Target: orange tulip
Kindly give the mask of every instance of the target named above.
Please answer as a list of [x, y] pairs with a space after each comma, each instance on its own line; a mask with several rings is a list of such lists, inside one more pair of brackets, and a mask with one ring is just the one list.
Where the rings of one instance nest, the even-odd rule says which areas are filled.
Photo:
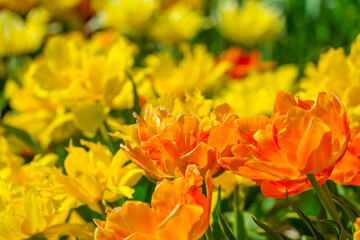
[[178, 178], [173, 181], [165, 180], [159, 182], [153, 194], [151, 202], [151, 207], [146, 203], [138, 201], [129, 201], [124, 203], [122, 207], [118, 207], [112, 210], [107, 210], [107, 214], [106, 221], [95, 220], [97, 227], [95, 231], [95, 240], [118, 240], [125, 239], [158, 240], [177, 239], [181, 240], [190, 239], [200, 239], [208, 228], [211, 210], [212, 182], [209, 172], [206, 177], [207, 198], [202, 192], [203, 176], [202, 178], [195, 165], [188, 165], [185, 176]]
[[343, 157], [337, 162], [330, 178], [332, 180], [337, 183], [344, 185], [355, 185], [360, 186], [360, 130], [360, 126], [355, 128], [351, 135], [347, 149]]
[[234, 123], [236, 117], [229, 106], [225, 104], [216, 107], [209, 116], [198, 119], [191, 115], [184, 115], [174, 116], [162, 109], [149, 107], [146, 112], [145, 118], [137, 117], [137, 123], [134, 127], [134, 138], [139, 146], [133, 147], [125, 141], [125, 146], [122, 147], [125, 153], [134, 163], [154, 177], [161, 178], [173, 178], [179, 172], [184, 174], [186, 169], [189, 164], [195, 164], [203, 176], [209, 169], [212, 176], [222, 168], [217, 162], [220, 157], [227, 157], [232, 155], [230, 150], [232, 146], [238, 143], [238, 135]]
[[236, 123], [241, 136], [241, 143], [231, 148], [234, 156], [220, 159], [220, 163], [224, 168], [228, 169], [241, 176], [247, 177], [257, 182], [265, 196], [272, 197], [284, 197], [287, 189], [289, 194], [297, 194], [312, 188], [306, 174], [314, 174], [320, 185], [326, 182], [330, 175], [336, 162], [340, 159], [345, 152], [350, 134], [346, 112], [341, 102], [334, 95], [329, 99], [326, 93], [319, 93], [316, 101], [304, 101], [283, 91], [277, 94], [273, 113], [270, 119], [265, 116], [245, 119], [238, 119]]

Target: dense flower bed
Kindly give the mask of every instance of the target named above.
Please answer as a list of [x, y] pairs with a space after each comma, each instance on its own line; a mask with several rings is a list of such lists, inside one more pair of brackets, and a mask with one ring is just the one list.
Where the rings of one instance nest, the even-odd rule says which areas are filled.
[[359, 4], [352, 1], [241, 0], [0, 0], [0, 240], [79, 239], [192, 240], [248, 239], [253, 240], [278, 239], [360, 239], [360, 49]]

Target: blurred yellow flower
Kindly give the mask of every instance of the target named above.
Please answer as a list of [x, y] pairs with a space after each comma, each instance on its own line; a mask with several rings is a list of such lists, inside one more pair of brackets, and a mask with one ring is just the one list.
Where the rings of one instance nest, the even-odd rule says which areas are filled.
[[219, 92], [214, 98], [215, 103], [217, 104], [226, 102], [231, 106], [236, 114], [240, 117], [247, 117], [262, 114], [266, 114], [270, 115], [272, 111], [274, 103], [273, 101], [278, 91], [283, 90], [289, 91], [293, 89], [298, 73], [298, 68], [294, 65], [282, 65], [277, 69], [264, 72], [252, 72], [246, 77], [238, 81], [230, 81], [224, 89]]
[[202, 26], [203, 19], [203, 15], [201, 11], [202, 1], [178, 1], [144, 0], [106, 0], [104, 3], [94, 5], [98, 14], [94, 19], [96, 23], [104, 27], [110, 27], [115, 28], [137, 38], [147, 35], [157, 42], [165, 44], [172, 44], [193, 38]]
[[207, 0], [161, 0], [161, 7], [165, 9], [177, 4], [182, 4], [192, 9], [201, 9], [206, 1]]
[[10, 100], [10, 104], [14, 112], [10, 112], [4, 117], [4, 121], [9, 124], [24, 129], [29, 132], [46, 147], [52, 140], [61, 139], [66, 139], [74, 133], [77, 127], [86, 137], [94, 137], [97, 131], [102, 125], [110, 109], [118, 109], [131, 108], [133, 104], [133, 86], [127, 75], [133, 64], [137, 48], [123, 37], [114, 32], [101, 32], [93, 36], [89, 41], [85, 41], [82, 35], [75, 33], [64, 36], [56, 36], [50, 39], [44, 48], [44, 55], [39, 57], [30, 66], [24, 77], [20, 86], [9, 80], [6, 87], [6, 95]]
[[163, 51], [157, 54], [147, 56], [145, 60], [146, 67], [144, 71], [148, 72], [148, 78], [153, 84], [155, 90], [160, 96], [164, 96], [166, 93], [170, 93], [184, 99], [186, 91], [192, 90], [197, 88], [203, 93], [205, 93], [221, 82], [225, 76], [226, 71], [230, 68], [230, 64], [224, 62], [217, 64], [213, 55], [208, 52], [205, 45], [194, 45], [192, 49], [188, 44], [181, 45], [181, 50], [183, 57], [180, 61], [176, 61], [167, 51]]
[[299, 94], [305, 98], [312, 98], [317, 95], [317, 92], [324, 91], [330, 94], [334, 93], [342, 102], [345, 105], [351, 126], [356, 127], [360, 122], [360, 99], [357, 94], [360, 90], [360, 35], [358, 35], [355, 42], [351, 46], [351, 50], [350, 55], [346, 56], [343, 48], [331, 49], [320, 56], [317, 66], [310, 62], [305, 69], [305, 77], [301, 81], [301, 88], [302, 90]]
[[[230, 195], [234, 190], [236, 186], [240, 186], [247, 187], [256, 186], [255, 182], [248, 178], [242, 177], [233, 173], [230, 171], [226, 171], [219, 176], [213, 179], [214, 193], [218, 191], [219, 187], [221, 187], [221, 199], [225, 199], [229, 197]], [[217, 196], [212, 196], [216, 198], [217, 200]]]
[[97, 9], [98, 13], [100, 22], [106, 27], [113, 27], [119, 30], [127, 33], [134, 36], [141, 36], [145, 32], [147, 27], [149, 23], [152, 18], [154, 12], [159, 6], [159, 0], [105, 0]]
[[7, 141], [5, 137], [1, 136], [0, 139], [0, 179], [13, 181], [14, 182], [18, 183], [19, 181], [18, 177], [19, 177], [21, 170], [22, 164], [24, 163], [24, 159], [17, 155], [13, 153], [10, 149]]
[[89, 149], [87, 152], [83, 147], [74, 147], [71, 141], [68, 149], [69, 153], [65, 160], [64, 165], [67, 175], [58, 175], [56, 180], [62, 190], [63, 191], [78, 199], [82, 203], [88, 204], [93, 209], [100, 212], [97, 201], [104, 200], [112, 202], [124, 196], [131, 199], [134, 192], [133, 187], [143, 175], [143, 171], [131, 163], [127, 164], [129, 160], [122, 151], [119, 151], [113, 156], [106, 147], [98, 143], [89, 142], [82, 140], [81, 144]]
[[18, 55], [30, 53], [36, 51], [40, 47], [47, 32], [47, 23], [49, 19], [49, 13], [45, 9], [41, 8], [33, 8], [28, 14], [25, 21], [17, 14], [8, 10], [4, 10], [0, 11], [0, 57]]
[[150, 24], [148, 32], [149, 36], [156, 41], [164, 44], [169, 45], [179, 42], [192, 39], [198, 32], [202, 28], [203, 16], [201, 12], [194, 10], [183, 4], [176, 4], [169, 8], [162, 11], [156, 16], [154, 21]]
[[236, 0], [223, 0], [219, 2], [217, 16], [214, 17], [215, 24], [223, 35], [233, 41], [250, 46], [262, 43], [272, 39], [279, 35], [285, 24], [285, 20], [281, 12], [269, 6], [264, 2], [256, 0], [245, 0], [240, 7]]

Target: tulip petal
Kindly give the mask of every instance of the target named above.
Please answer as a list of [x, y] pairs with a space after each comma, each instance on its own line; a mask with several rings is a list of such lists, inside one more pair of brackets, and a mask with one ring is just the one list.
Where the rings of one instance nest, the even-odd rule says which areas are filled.
[[334, 162], [328, 162], [331, 158], [332, 146], [331, 138], [332, 133], [330, 128], [323, 122], [319, 120], [314, 118], [311, 122], [308, 129], [305, 133], [299, 144], [296, 154], [297, 154], [297, 167], [301, 172], [303, 174], [314, 174], [318, 173], [325, 167], [330, 166], [334, 164]]
[[179, 204], [165, 220], [160, 224], [156, 233], [156, 239], [162, 240], [166, 240], [171, 239], [177, 240], [190, 239], [188, 240], [194, 239], [194, 240], [199, 238], [198, 233], [193, 233], [192, 230], [193, 225], [201, 219], [203, 212], [203, 208], [197, 205]]

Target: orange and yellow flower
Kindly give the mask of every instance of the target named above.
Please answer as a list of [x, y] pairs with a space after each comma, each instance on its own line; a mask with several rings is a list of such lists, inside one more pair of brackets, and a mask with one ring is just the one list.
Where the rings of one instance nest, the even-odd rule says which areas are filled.
[[359, 145], [360, 143], [360, 127], [356, 127], [353, 131], [351, 135], [347, 149], [344, 155], [335, 166], [330, 179], [337, 183], [344, 185], [360, 185], [360, 163], [359, 159], [360, 153]]
[[287, 189], [289, 194], [297, 194], [312, 188], [307, 178], [306, 174], [314, 174], [320, 185], [326, 182], [330, 175], [336, 162], [340, 159], [345, 152], [350, 135], [350, 131], [347, 117], [343, 104], [333, 95], [330, 99], [325, 92], [319, 93], [316, 101], [303, 100], [283, 91], [278, 93], [271, 118], [263, 116], [237, 120], [236, 123], [241, 136], [240, 139], [241, 143], [231, 148], [234, 156], [220, 159], [221, 165], [237, 174], [251, 179], [257, 182], [265, 196], [272, 197], [284, 197]]
[[149, 107], [146, 112], [145, 119], [137, 116], [137, 124], [133, 126], [133, 137], [137, 142], [137, 146], [133, 147], [129, 143], [125, 142], [125, 146], [122, 146], [127, 156], [136, 164], [154, 177], [161, 178], [172, 178], [179, 172], [184, 174], [186, 169], [189, 164], [195, 164], [203, 176], [209, 169], [212, 176], [222, 168], [216, 161], [221, 157], [228, 157], [232, 155], [230, 150], [232, 146], [238, 143], [238, 136], [234, 125], [234, 121], [237, 117], [233, 114], [232, 110], [228, 105], [224, 104], [216, 107], [209, 116], [198, 119], [191, 115], [182, 114], [177, 117], [160, 108]]
[[96, 225], [98, 226], [95, 232], [95, 240], [117, 239], [126, 239], [162, 240], [169, 239], [200, 239], [205, 232], [209, 225], [212, 189], [212, 183], [210, 174], [208, 173], [205, 178], [207, 191], [207, 198], [202, 192], [203, 179], [197, 169], [194, 165], [189, 165], [184, 176], [173, 181], [165, 180], [159, 182], [152, 197], [151, 207], [146, 203], [138, 201], [129, 201], [124, 203], [122, 207], [118, 207], [112, 210], [107, 210], [107, 216], [106, 221], [95, 220]]

